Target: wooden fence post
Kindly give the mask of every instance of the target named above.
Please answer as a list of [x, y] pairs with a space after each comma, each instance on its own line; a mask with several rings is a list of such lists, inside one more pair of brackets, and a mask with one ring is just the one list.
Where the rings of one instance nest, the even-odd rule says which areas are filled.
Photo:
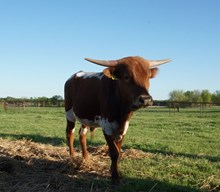
[[5, 100], [3, 103], [3, 107], [5, 112], [7, 111], [7, 102]]

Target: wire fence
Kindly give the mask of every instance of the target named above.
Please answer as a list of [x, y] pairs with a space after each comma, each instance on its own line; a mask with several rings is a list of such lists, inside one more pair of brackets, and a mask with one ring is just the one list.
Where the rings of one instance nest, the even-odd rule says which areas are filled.
[[0, 108], [4, 108], [3, 109], [6, 113], [9, 109], [11, 112], [11, 110], [15, 111], [20, 110], [18, 111], [24, 110], [28, 107], [64, 107], [64, 101], [62, 100], [53, 102], [37, 101], [14, 101], [12, 102], [8, 101], [4, 101], [0, 102]]
[[[147, 111], [152, 112], [162, 111], [167, 112], [170, 116], [180, 112], [185, 109], [190, 109], [190, 111], [194, 111], [198, 113], [202, 114], [211, 110], [213, 110], [217, 112], [220, 112], [220, 103], [214, 103], [194, 102], [181, 102], [161, 101], [155, 101], [153, 106], [146, 108]], [[64, 107], [64, 100], [60, 100], [58, 101], [51, 102], [39, 101], [21, 101], [11, 102], [1, 101], [0, 103], [0, 107], [4, 112], [11, 111], [25, 111], [26, 108], [31, 107]]]

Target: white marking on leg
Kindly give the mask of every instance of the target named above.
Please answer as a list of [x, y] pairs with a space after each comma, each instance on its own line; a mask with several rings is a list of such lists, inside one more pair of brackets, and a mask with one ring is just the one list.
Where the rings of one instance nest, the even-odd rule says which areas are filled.
[[129, 127], [129, 121], [126, 121], [124, 126], [124, 130], [122, 135], [125, 135], [126, 134]]
[[75, 122], [76, 119], [75, 118], [74, 113], [72, 107], [70, 110], [66, 112], [66, 116], [67, 120], [72, 121], [70, 122]]
[[88, 128], [86, 126], [85, 128], [81, 127], [80, 130], [80, 135], [82, 135], [83, 136], [84, 134], [85, 136], [88, 130]]

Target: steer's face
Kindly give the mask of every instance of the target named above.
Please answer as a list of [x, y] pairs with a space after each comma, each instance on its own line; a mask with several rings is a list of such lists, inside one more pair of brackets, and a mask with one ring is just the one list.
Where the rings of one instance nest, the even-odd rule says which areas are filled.
[[118, 81], [119, 87], [120, 95], [122, 99], [121, 102], [122, 102], [128, 106], [130, 110], [136, 110], [142, 107], [146, 107], [147, 106], [152, 105], [153, 101], [152, 98], [149, 93], [149, 85], [150, 87], [149, 79], [155, 77], [155, 76], [158, 70], [157, 68], [150, 68], [148, 61], [140, 57], [129, 57], [118, 60], [118, 65], [115, 67], [111, 67], [107, 68], [103, 71], [106, 76], [113, 79]]

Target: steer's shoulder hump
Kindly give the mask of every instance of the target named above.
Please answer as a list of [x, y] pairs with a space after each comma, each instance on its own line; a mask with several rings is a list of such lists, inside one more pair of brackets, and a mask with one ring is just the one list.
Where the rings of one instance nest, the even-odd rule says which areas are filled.
[[81, 71], [77, 72], [75, 75], [74, 73], [74, 78], [84, 78], [82, 79], [95, 78], [102, 79], [103, 75], [103, 73], [101, 72], [96, 73], [98, 72], [88, 72]]

